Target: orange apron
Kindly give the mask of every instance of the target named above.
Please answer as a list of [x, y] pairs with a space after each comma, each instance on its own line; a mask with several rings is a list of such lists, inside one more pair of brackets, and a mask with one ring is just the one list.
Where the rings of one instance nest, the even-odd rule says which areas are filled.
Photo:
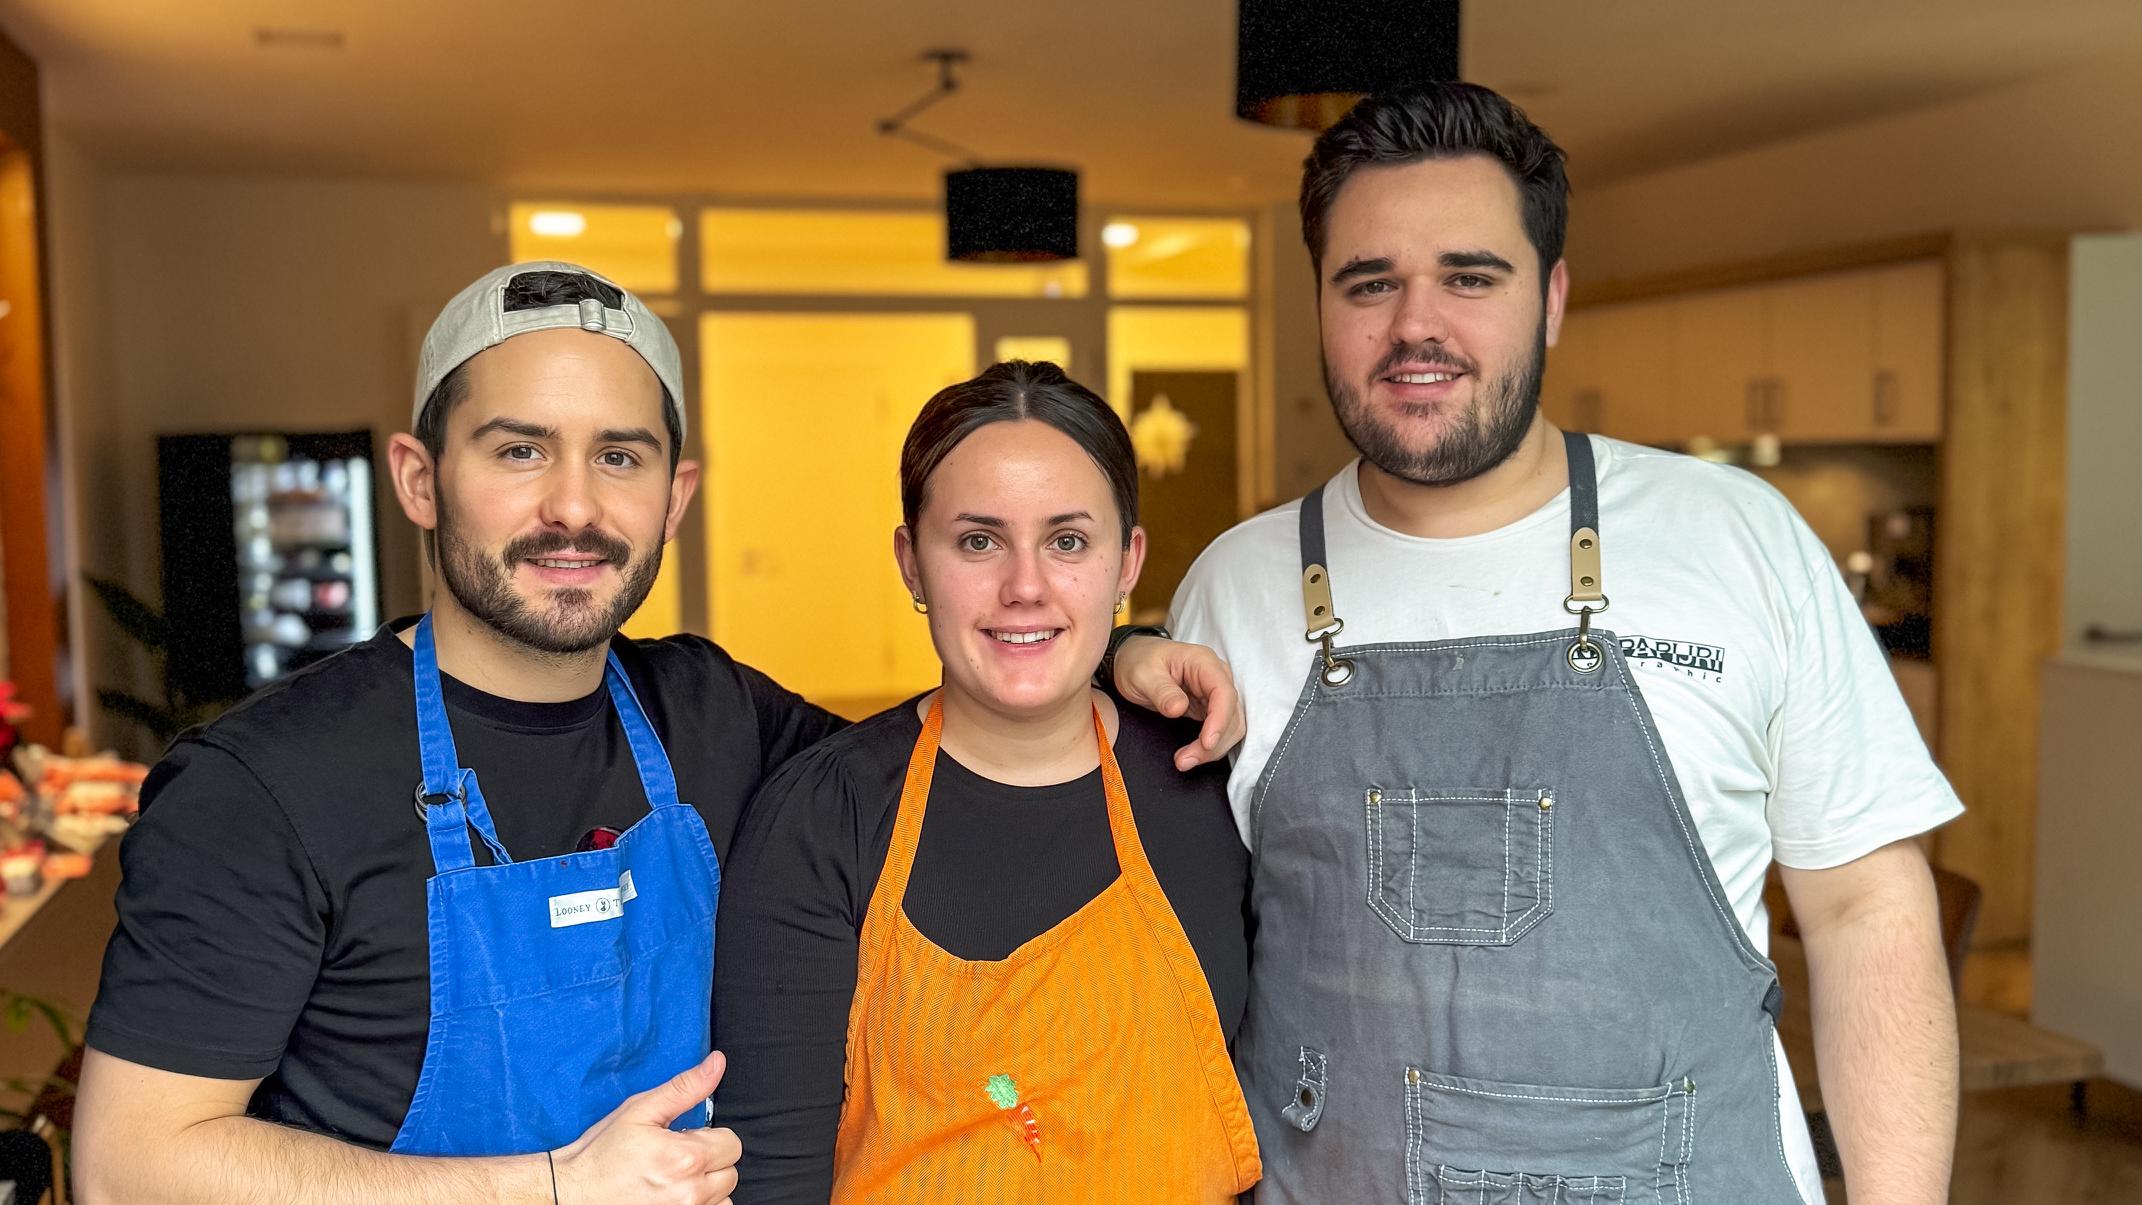
[[907, 920], [902, 906], [922, 828], [942, 727], [942, 704], [934, 701], [911, 759], [891, 844], [861, 933], [857, 985], [847, 1033], [846, 1094], [838, 1133], [832, 1202], [849, 1203], [1229, 1202], [1262, 1175], [1255, 1137], [1205, 977], [1142, 849], [1123, 782], [1098, 711], [1094, 718], [1119, 877], [1075, 913], [1000, 961], [964, 961], [937, 947]]

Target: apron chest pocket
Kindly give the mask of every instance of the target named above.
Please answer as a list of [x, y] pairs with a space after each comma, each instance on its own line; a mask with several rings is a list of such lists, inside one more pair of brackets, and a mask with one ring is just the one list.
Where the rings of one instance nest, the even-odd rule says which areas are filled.
[[1694, 1131], [1694, 1085], [1689, 1082], [1641, 1089], [1581, 1089], [1504, 1083], [1447, 1076], [1408, 1066], [1405, 1072], [1405, 1168], [1408, 1205], [1564, 1205], [1577, 1202], [1610, 1205], [1686, 1205]]
[[1554, 794], [1544, 788], [1405, 789], [1370, 786], [1364, 793], [1368, 906], [1400, 938], [1410, 943], [1503, 946], [1513, 943], [1552, 911]]

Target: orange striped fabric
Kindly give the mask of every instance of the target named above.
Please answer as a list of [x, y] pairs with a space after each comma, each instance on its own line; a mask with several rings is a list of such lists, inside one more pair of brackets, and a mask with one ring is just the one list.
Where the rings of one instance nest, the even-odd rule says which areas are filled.
[[901, 906], [919, 839], [942, 728], [942, 704], [934, 702], [910, 763], [892, 841], [866, 916], [847, 1040], [846, 1094], [837, 1141], [833, 1203], [851, 1203], [1229, 1202], [1262, 1175], [1256, 1141], [1208, 988], [1194, 951], [1143, 853], [1123, 782], [1098, 711], [1094, 720], [1120, 877], [1075, 913], [998, 962], [963, 961], [935, 946], [908, 921]]

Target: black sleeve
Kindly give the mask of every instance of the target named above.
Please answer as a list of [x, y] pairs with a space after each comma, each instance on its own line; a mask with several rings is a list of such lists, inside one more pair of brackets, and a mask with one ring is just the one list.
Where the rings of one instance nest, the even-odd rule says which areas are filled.
[[761, 736], [761, 774], [770, 775], [797, 754], [848, 726], [848, 721], [788, 690], [760, 671], [738, 663], [737, 668], [753, 701]]
[[1240, 1025], [1248, 995], [1249, 949], [1246, 916], [1251, 859], [1234, 821], [1227, 789], [1230, 766], [1224, 761], [1180, 773], [1172, 764], [1172, 751], [1196, 738], [1196, 723], [1146, 715], [1126, 718], [1123, 730], [1135, 739], [1119, 742], [1119, 754], [1141, 837], [1156, 876], [1196, 952], [1213, 995], [1223, 1031], [1231, 1043]]
[[726, 1051], [730, 1064], [714, 1100], [718, 1124], [734, 1128], [744, 1144], [737, 1201], [742, 1205], [824, 1205], [831, 1193], [835, 1144], [843, 1097], [846, 1029], [856, 983], [859, 922], [868, 904], [860, 866], [858, 809], [837, 759], [823, 750], [790, 763], [767, 784], [743, 815], [725, 871], [718, 921], [714, 1013], [715, 1044]]
[[281, 1061], [285, 1042], [315, 983], [328, 930], [328, 905], [311, 861], [271, 793], [236, 756], [209, 744], [182, 740], [158, 763], [145, 784], [140, 819], [122, 840], [116, 928], [108, 944], [85, 1041], [100, 1051], [141, 1065], [188, 1075], [234, 1080], [264, 1079]]

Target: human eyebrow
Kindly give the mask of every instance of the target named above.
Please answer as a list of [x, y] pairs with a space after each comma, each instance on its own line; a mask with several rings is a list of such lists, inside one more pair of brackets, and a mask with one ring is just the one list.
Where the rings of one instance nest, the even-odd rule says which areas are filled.
[[1394, 263], [1390, 257], [1356, 257], [1340, 267], [1330, 278], [1329, 283], [1335, 286], [1360, 277], [1381, 274], [1392, 270]]
[[962, 523], [968, 523], [1000, 530], [1007, 526], [1004, 520], [995, 517], [965, 513], [961, 513], [955, 516], [955, 522]]
[[598, 433], [598, 443], [636, 443], [660, 450], [661, 444], [655, 435], [646, 427], [606, 429]]
[[499, 431], [529, 439], [556, 439], [559, 433], [556, 428], [501, 416], [483, 424], [470, 437], [472, 441], [479, 440], [495, 431]]
[[1070, 523], [1077, 520], [1093, 521], [1093, 516], [1087, 511], [1081, 510], [1052, 516], [1048, 521], [1048, 526], [1058, 526]]
[[1514, 274], [1516, 269], [1509, 261], [1492, 252], [1483, 250], [1444, 252], [1438, 258], [1439, 265], [1448, 269], [1471, 269], [1486, 268]]

